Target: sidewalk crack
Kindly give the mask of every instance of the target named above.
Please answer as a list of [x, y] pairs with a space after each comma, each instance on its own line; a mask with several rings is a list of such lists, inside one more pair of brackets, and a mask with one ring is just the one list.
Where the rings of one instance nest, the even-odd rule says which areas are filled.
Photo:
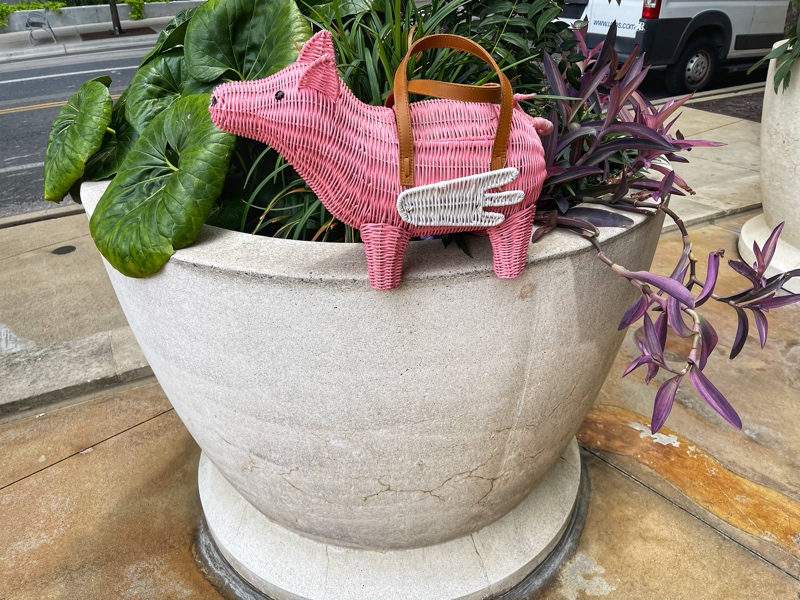
[[122, 430], [97, 442], [93, 443], [58, 460], [53, 463], [24, 476], [12, 482], [0, 487], [0, 492], [35, 475], [53, 467], [69, 459], [84, 453], [91, 449], [95, 448], [100, 445], [151, 421], [158, 418], [167, 413], [174, 411], [174, 408], [169, 408], [151, 417]]

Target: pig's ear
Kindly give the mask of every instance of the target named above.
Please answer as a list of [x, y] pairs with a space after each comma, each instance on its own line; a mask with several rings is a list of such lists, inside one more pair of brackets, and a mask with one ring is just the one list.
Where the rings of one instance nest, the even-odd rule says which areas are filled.
[[320, 57], [326, 54], [330, 54], [331, 56], [335, 56], [335, 52], [332, 37], [329, 31], [325, 30], [321, 30], [309, 39], [302, 48], [296, 62], [312, 63]]
[[326, 54], [321, 56], [309, 65], [300, 78], [298, 85], [299, 89], [313, 89], [320, 92], [331, 100], [336, 101], [338, 98], [340, 90], [340, 81], [337, 69], [333, 55]]

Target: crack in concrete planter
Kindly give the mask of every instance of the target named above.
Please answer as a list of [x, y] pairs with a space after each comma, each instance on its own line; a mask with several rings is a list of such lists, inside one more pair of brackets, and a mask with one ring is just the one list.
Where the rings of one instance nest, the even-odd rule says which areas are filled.
[[[800, 67], [796, 63], [792, 68], [792, 82], [788, 88], [775, 93], [772, 83], [774, 79], [776, 60], [770, 61], [763, 103], [761, 143], [761, 180], [763, 213], [749, 220], [742, 228], [738, 246], [739, 253], [745, 263], [752, 265], [756, 259], [752, 248], [755, 241], [762, 247], [774, 228], [781, 222], [785, 223], [775, 254], [766, 275], [771, 276], [778, 273], [800, 268], [800, 172], [797, 166], [797, 149], [800, 144], [800, 91], [797, 83], [800, 78]], [[791, 292], [800, 294], [800, 278], [795, 278], [783, 287]], [[774, 48], [786, 41], [776, 42]]]
[[[623, 337], [616, 326], [636, 291], [598, 261], [591, 246], [577, 236], [555, 232], [530, 248], [526, 271], [515, 280], [498, 280], [492, 272], [491, 247], [484, 237], [469, 241], [474, 259], [436, 240], [411, 243], [406, 259], [403, 284], [391, 292], [369, 288], [363, 245], [309, 243], [258, 237], [204, 226], [195, 244], [178, 251], [160, 272], [146, 279], [130, 279], [107, 267], [126, 316], [160, 384], [206, 457], [235, 493], [276, 528], [315, 543], [370, 553], [426, 548], [468, 537], [501, 520], [535, 494], [548, 494], [548, 486], [537, 488], [567, 449], [610, 368]], [[608, 255], [631, 269], [647, 269], [658, 241], [661, 219], [638, 219], [630, 229], [604, 229], [602, 241]], [[84, 207], [91, 213], [106, 184], [83, 184]], [[486, 578], [484, 588], [451, 598], [493, 593], [509, 581]], [[578, 490], [575, 482], [570, 500], [553, 500], [552, 514], [568, 515]], [[222, 543], [221, 550], [235, 564], [245, 565], [251, 557], [236, 555]], [[528, 556], [527, 570], [544, 557], [540, 548]], [[201, 492], [207, 499], [212, 479], [200, 477]], [[546, 545], [555, 543], [562, 533], [557, 526]], [[478, 563], [471, 576], [481, 575]]]
[[[516, 508], [496, 522], [464, 538], [425, 548], [379, 552], [347, 549], [311, 541], [272, 523], [238, 494], [207, 459], [200, 458], [201, 498], [204, 511], [193, 550], [198, 564], [212, 583], [225, 597], [243, 600], [280, 600], [306, 598], [361, 600], [397, 597], [400, 589], [403, 598], [423, 600], [485, 598], [500, 600], [524, 600], [543, 587], [577, 546], [588, 510], [589, 482], [585, 467], [581, 467], [577, 444], [573, 442], [539, 486]], [[579, 484], [574, 476], [580, 470]], [[269, 597], [259, 590], [269, 590]]]

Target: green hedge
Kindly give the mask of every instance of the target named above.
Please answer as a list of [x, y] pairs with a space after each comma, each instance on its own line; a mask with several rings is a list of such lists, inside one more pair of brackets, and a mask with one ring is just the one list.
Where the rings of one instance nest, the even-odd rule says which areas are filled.
[[[57, 13], [63, 8], [67, 6], [75, 6], [107, 4], [107, 0], [83, 0], [49, 1], [43, 2], [34, 2], [15, 4], [9, 4], [0, 2], [0, 26], [4, 26], [8, 25], [8, 17], [12, 12], [30, 10], [40, 10], [46, 7]], [[139, 20], [145, 18], [144, 9], [145, 0], [129, 0], [125, 4], [129, 4], [131, 8], [130, 17], [131, 20]], [[148, 2], [167, 2], [170, 0], [146, 0]], [[121, 0], [117, 3], [123, 3]]]
[[28, 10], [40, 10], [47, 8], [57, 13], [67, 5], [66, 2], [58, 1], [47, 1], [45, 2], [34, 2], [15, 4], [9, 4], [0, 2], [0, 26], [4, 26], [8, 25], [8, 17], [12, 12]]

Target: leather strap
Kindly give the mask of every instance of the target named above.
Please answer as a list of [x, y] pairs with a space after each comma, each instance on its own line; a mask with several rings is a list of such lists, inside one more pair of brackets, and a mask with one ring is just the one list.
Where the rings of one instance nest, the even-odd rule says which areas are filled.
[[[490, 83], [480, 86], [443, 82], [435, 80], [417, 79], [408, 81], [407, 86], [409, 94], [416, 94], [428, 96], [469, 102], [496, 103], [501, 101], [501, 88], [499, 84]], [[386, 98], [384, 106], [390, 108], [394, 106], [394, 92], [390, 91]]]
[[[390, 107], [393, 101], [398, 129], [399, 151], [400, 183], [405, 186], [414, 186], [414, 167], [413, 138], [408, 94], [413, 93], [471, 102], [496, 102], [499, 96], [501, 106], [498, 126], [492, 150], [491, 170], [496, 170], [505, 167], [507, 150], [513, 114], [513, 93], [510, 83], [489, 53], [481, 46], [469, 39], [451, 34], [436, 34], [422, 38], [410, 46], [408, 52], [398, 67], [395, 76], [393, 93], [387, 98], [386, 105]], [[482, 86], [474, 86], [429, 80], [407, 80], [407, 68], [410, 57], [420, 52], [434, 48], [447, 48], [467, 52], [490, 64], [496, 71], [501, 84], [489, 84]]]

